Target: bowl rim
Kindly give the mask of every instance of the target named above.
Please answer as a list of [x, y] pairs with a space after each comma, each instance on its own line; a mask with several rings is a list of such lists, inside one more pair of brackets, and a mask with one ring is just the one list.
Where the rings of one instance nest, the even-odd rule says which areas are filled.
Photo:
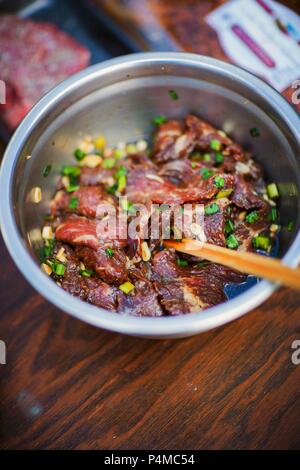
[[[0, 203], [0, 219], [1, 229], [5, 243], [11, 256], [18, 268], [29, 283], [47, 300], [62, 310], [83, 321], [108, 330], [130, 335], [156, 338], [181, 337], [199, 333], [221, 325], [240, 317], [256, 307], [269, 297], [278, 285], [263, 280], [243, 293], [232, 299], [200, 312], [186, 315], [163, 317], [138, 317], [111, 312], [78, 299], [62, 289], [40, 270], [40, 268], [28, 251], [22, 240], [15, 219], [12, 201], [12, 187], [16, 165], [20, 150], [30, 135], [32, 130], [47, 113], [50, 107], [83, 83], [87, 77], [92, 80], [116, 69], [124, 70], [138, 63], [153, 63], [198, 67], [202, 66], [212, 70], [219, 70], [244, 82], [250, 83], [256, 87], [257, 92], [265, 97], [273, 103], [298, 142], [300, 148], [299, 116], [289, 103], [272, 87], [249, 72], [234, 65], [209, 57], [182, 52], [147, 52], [145, 53], [136, 53], [108, 60], [89, 67], [63, 81], [43, 96], [25, 117], [13, 135], [6, 149], [1, 166], [0, 179], [1, 194]], [[292, 267], [296, 267], [300, 259], [300, 232], [299, 230], [292, 244], [283, 258], [283, 262]]]

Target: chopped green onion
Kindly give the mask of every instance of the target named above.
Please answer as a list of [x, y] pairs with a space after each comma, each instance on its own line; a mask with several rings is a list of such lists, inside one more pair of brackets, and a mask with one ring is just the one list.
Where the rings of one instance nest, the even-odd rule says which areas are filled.
[[55, 260], [48, 259], [46, 260], [46, 264], [47, 264], [53, 269], [55, 262]]
[[45, 243], [44, 250], [45, 256], [52, 256], [55, 244], [55, 240], [53, 238], [49, 238]]
[[250, 129], [249, 128], [250, 135], [253, 137], [259, 137], [260, 135], [260, 131], [256, 128], [255, 127]]
[[178, 95], [176, 91], [174, 90], [169, 90], [169, 96], [174, 100], [178, 100]]
[[219, 165], [220, 164], [224, 161], [224, 158], [222, 153], [219, 152], [215, 154], [215, 163]]
[[126, 181], [127, 183], [126, 177], [125, 175], [121, 175], [118, 180], [118, 189], [117, 187], [118, 192], [122, 192], [126, 187]]
[[80, 175], [80, 168], [75, 166], [64, 166], [62, 170], [62, 174], [65, 176], [76, 177]]
[[70, 210], [71, 209], [77, 209], [78, 205], [78, 197], [71, 197], [69, 205]]
[[177, 265], [181, 267], [185, 267], [188, 266], [188, 261], [183, 259], [177, 258]]
[[53, 239], [49, 239], [45, 241], [45, 245], [37, 250], [37, 253], [41, 262], [45, 260], [45, 258], [51, 257], [53, 254], [53, 252], [55, 244], [55, 240]]
[[211, 155], [209, 153], [205, 153], [203, 156], [203, 161], [207, 162], [211, 161]]
[[65, 267], [62, 263], [54, 262], [52, 267], [55, 274], [59, 276], [63, 276], [65, 273]]
[[136, 145], [131, 143], [126, 146], [126, 152], [128, 155], [132, 155], [137, 153], [137, 149]]
[[166, 116], [162, 115], [159, 115], [153, 118], [153, 123], [156, 125], [160, 125], [166, 122], [167, 120]]
[[218, 192], [216, 196], [217, 199], [228, 197], [232, 194], [233, 190], [233, 188], [227, 188], [229, 189], [224, 189]]
[[87, 154], [84, 152], [79, 148], [77, 148], [74, 152], [74, 154], [75, 158], [79, 161], [83, 160], [84, 158]]
[[214, 183], [217, 188], [222, 189], [224, 187], [225, 183], [225, 182], [224, 178], [219, 175], [218, 175], [214, 177]]
[[124, 283], [119, 286], [119, 289], [126, 294], [129, 294], [133, 289], [134, 291], [135, 286], [130, 282], [128, 281]]
[[292, 231], [294, 227], [294, 223], [293, 221], [289, 221], [287, 226], [287, 230], [290, 232]]
[[116, 161], [115, 158], [106, 158], [103, 160], [102, 167], [105, 169], [112, 169], [115, 165]]
[[212, 203], [211, 205], [207, 206], [206, 206], [204, 211], [206, 215], [212, 215], [219, 212], [220, 211], [219, 207], [217, 203]]
[[81, 276], [86, 277], [91, 277], [94, 273], [94, 271], [93, 270], [85, 269], [84, 270], [80, 270], [79, 272]]
[[52, 167], [52, 165], [50, 164], [46, 166], [43, 171], [43, 176], [46, 177], [50, 174]]
[[269, 247], [270, 247], [271, 243], [270, 239], [266, 236], [260, 235], [256, 236], [252, 239], [252, 241], [253, 247], [256, 249], [261, 249], [266, 251]]
[[117, 169], [117, 170], [115, 174], [115, 176], [117, 179], [122, 176], [124, 175], [126, 176], [128, 172], [127, 168], [122, 165]]
[[114, 194], [116, 193], [118, 186], [116, 182], [115, 184], [107, 188], [106, 189], [107, 193], [115, 195]]
[[234, 234], [230, 234], [227, 238], [226, 240], [226, 244], [229, 249], [234, 249], [238, 248], [239, 244], [239, 243], [237, 239]]
[[110, 257], [113, 257], [114, 253], [114, 250], [110, 248], [108, 248], [105, 250], [106, 254]]
[[120, 159], [126, 156], [126, 151], [122, 149], [116, 148], [114, 151], [114, 156], [116, 159]]
[[70, 193], [78, 190], [79, 188], [80, 190], [80, 186], [78, 185], [76, 185], [70, 184], [66, 189], [67, 192]]
[[225, 226], [225, 235], [227, 236], [231, 234], [234, 230], [234, 224], [230, 219], [226, 221]]
[[193, 170], [194, 169], [197, 167], [197, 162], [191, 162], [191, 166]]
[[267, 192], [270, 199], [275, 199], [279, 197], [279, 192], [276, 184], [274, 183], [272, 183], [267, 186]]
[[197, 263], [197, 266], [200, 268], [205, 268], [203, 267], [207, 266], [207, 262], [205, 261], [201, 261]]
[[46, 257], [51, 257], [53, 254], [53, 247], [49, 246], [44, 246], [43, 249], [43, 256]]
[[218, 152], [221, 150], [221, 143], [220, 141], [216, 139], [212, 139], [210, 142], [210, 148], [215, 151]]
[[40, 247], [42, 248], [37, 248], [35, 251], [38, 258], [41, 263], [44, 262], [46, 255], [45, 257], [44, 251], [44, 247]]
[[269, 216], [270, 220], [273, 222], [275, 222], [277, 220], [278, 216], [278, 212], [276, 208], [274, 206], [271, 210], [271, 212]]
[[254, 223], [260, 219], [260, 216], [256, 210], [255, 210], [251, 212], [245, 217], [246, 222], [250, 223], [250, 224]]
[[201, 168], [199, 171], [199, 172], [202, 176], [203, 179], [206, 180], [214, 174], [214, 171], [207, 168]]

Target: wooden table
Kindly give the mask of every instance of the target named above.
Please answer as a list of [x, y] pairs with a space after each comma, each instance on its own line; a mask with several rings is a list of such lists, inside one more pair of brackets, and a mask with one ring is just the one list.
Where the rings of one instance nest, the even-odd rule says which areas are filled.
[[7, 365], [0, 365], [1, 386], [0, 391], [0, 448], [7, 449], [253, 449], [300, 449], [300, 366], [293, 365], [291, 359], [293, 341], [300, 338], [300, 294], [282, 288], [261, 307], [237, 321], [209, 332], [188, 339], [156, 341], [127, 337], [97, 329], [72, 318], [50, 304], [34, 291], [17, 270], [1, 239], [0, 246], [1, 265], [0, 322], [0, 338], [7, 343]]

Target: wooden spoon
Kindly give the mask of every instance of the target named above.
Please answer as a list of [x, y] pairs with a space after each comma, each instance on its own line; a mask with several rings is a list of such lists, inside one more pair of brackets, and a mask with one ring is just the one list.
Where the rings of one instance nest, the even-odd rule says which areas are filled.
[[300, 290], [300, 268], [291, 268], [283, 264], [280, 260], [253, 253], [237, 251], [207, 243], [203, 243], [195, 240], [185, 239], [181, 242], [177, 242], [172, 240], [164, 240], [164, 245], [167, 247], [175, 248], [177, 251], [206, 259], [212, 262], [218, 263], [244, 273], [254, 275], [261, 278], [265, 278], [273, 282], [277, 282], [289, 287]]

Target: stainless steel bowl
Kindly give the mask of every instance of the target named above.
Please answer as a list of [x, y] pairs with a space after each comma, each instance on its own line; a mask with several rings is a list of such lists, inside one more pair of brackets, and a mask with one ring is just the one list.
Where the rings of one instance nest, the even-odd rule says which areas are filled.
[[[188, 336], [210, 329], [239, 317], [263, 302], [277, 287], [264, 280], [232, 300], [202, 312], [185, 316], [158, 318], [139, 318], [115, 314], [80, 301], [59, 288], [54, 282], [41, 272], [33, 251], [40, 238], [41, 216], [46, 212], [49, 201], [53, 194], [56, 178], [62, 163], [73, 161], [72, 153], [82, 134], [97, 134], [104, 133], [110, 144], [136, 139], [150, 135], [152, 117], [161, 113], [171, 117], [183, 116], [188, 112], [194, 112], [221, 128], [225, 128], [241, 144], [252, 150], [265, 169], [268, 180], [278, 183], [281, 193], [281, 223], [286, 225], [289, 219], [295, 219], [295, 230], [291, 233], [283, 229], [280, 244], [280, 254], [288, 265], [296, 266], [300, 258], [299, 210], [300, 164], [299, 152], [300, 144], [299, 117], [289, 104], [273, 89], [259, 79], [236, 67], [210, 58], [184, 53], [145, 53], [126, 56], [93, 66], [64, 81], [40, 100], [20, 125], [6, 150], [0, 177], [1, 196], [0, 201], [0, 214], [3, 236], [12, 257], [23, 274], [38, 292], [61, 309], [78, 318], [96, 326], [122, 333], [139, 336], [159, 338]], [[32, 188], [41, 186], [43, 197], [40, 204], [31, 204], [29, 195]], [[43, 167], [52, 163], [53, 170], [47, 178], [42, 177]], [[249, 128], [258, 127], [261, 134], [259, 138], [251, 138]], [[177, 101], [171, 100], [167, 92], [175, 88], [179, 96]]]

